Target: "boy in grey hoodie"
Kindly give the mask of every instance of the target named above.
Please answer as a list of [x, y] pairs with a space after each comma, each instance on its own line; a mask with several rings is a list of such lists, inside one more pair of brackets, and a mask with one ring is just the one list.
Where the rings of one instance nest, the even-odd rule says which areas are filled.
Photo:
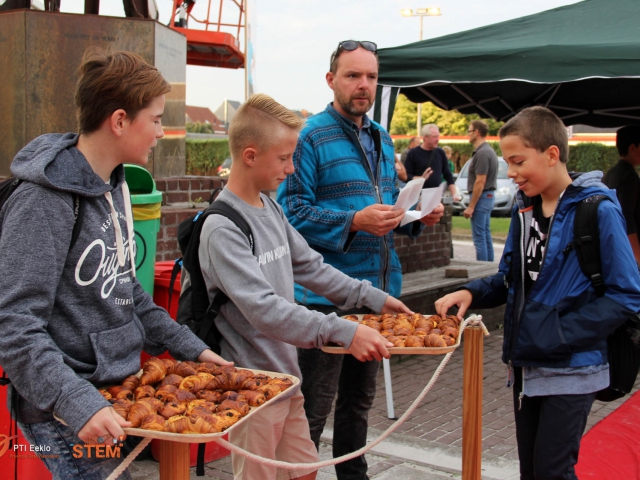
[[[55, 478], [105, 479], [118, 465], [121, 459], [74, 458], [71, 446], [81, 443], [116, 443], [130, 424], [117, 414], [95, 387], [117, 383], [139, 370], [141, 350], [157, 355], [167, 350], [177, 359], [207, 361], [226, 364], [186, 327], [176, 324], [163, 309], [156, 306], [135, 277], [133, 227], [130, 200], [122, 163], [146, 164], [150, 150], [163, 135], [161, 121], [166, 94], [171, 88], [157, 70], [137, 55], [126, 52], [104, 53], [96, 50], [85, 53], [75, 94], [80, 134], [51, 134], [38, 137], [19, 152], [11, 166], [12, 174], [23, 181], [0, 211], [0, 269], [11, 274], [0, 275], [0, 364], [11, 379], [10, 400], [19, 428], [31, 445], [50, 447], [45, 463]], [[73, 222], [82, 222], [78, 239], [71, 245]], [[74, 211], [76, 197], [82, 202], [77, 221]], [[53, 414], [65, 421], [67, 427], [54, 419]]]
[[[255, 256], [246, 237], [232, 221], [220, 215], [210, 215], [203, 225], [199, 255], [202, 272], [211, 298], [221, 289], [230, 299], [216, 319], [216, 324], [223, 337], [221, 343], [222, 355], [240, 366], [284, 373], [300, 376], [296, 347], [309, 348], [320, 347], [330, 342], [341, 344], [360, 361], [389, 357], [387, 347], [391, 345], [376, 330], [340, 318], [335, 314], [325, 315], [296, 304], [294, 298], [294, 281], [327, 298], [343, 309], [366, 306], [377, 312], [390, 313], [411, 312], [403, 303], [365, 281], [352, 279], [324, 262], [320, 255], [309, 247], [305, 240], [288, 222], [279, 206], [260, 190], [275, 190], [294, 169], [292, 158], [303, 121], [268, 96], [260, 94], [251, 97], [236, 113], [229, 129], [229, 142], [233, 162], [227, 186], [218, 197], [238, 211], [251, 227], [255, 244]], [[317, 460], [317, 451], [311, 439], [299, 389], [291, 389], [279, 401], [230, 432], [230, 441], [262, 456], [294, 463], [310, 463]], [[234, 478], [244, 480], [266, 479], [316, 478], [313, 470], [286, 471], [244, 460], [241, 456], [233, 455]]]

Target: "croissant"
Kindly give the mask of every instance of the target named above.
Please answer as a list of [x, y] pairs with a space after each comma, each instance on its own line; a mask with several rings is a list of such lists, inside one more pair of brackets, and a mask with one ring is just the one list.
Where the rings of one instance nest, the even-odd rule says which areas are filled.
[[156, 414], [151, 414], [144, 417], [141, 423], [140, 428], [148, 430], [161, 431], [165, 431], [165, 419], [163, 416]]
[[167, 385], [172, 385], [176, 387], [180, 387], [179, 386], [183, 379], [184, 378], [180, 376], [175, 374], [169, 374], [163, 379], [162, 380], [158, 386], [161, 387]]
[[167, 372], [167, 368], [162, 360], [155, 357], [148, 359], [143, 366], [143, 372], [139, 382], [141, 386], [147, 385], [158, 382], [164, 378]]
[[181, 362], [187, 365], [188, 365], [194, 369], [196, 369], [197, 368], [199, 364], [198, 362], [189, 361], [188, 361]]
[[256, 379], [256, 377], [253, 378], [248, 380], [244, 382], [243, 387], [243, 389], [248, 390], [255, 390], [260, 387], [269, 384], [269, 380], [267, 379]]
[[457, 339], [458, 335], [458, 329], [456, 328], [449, 327], [445, 327], [442, 331], [443, 336], [449, 336], [455, 339]]
[[395, 318], [391, 317], [392, 318], [386, 318], [381, 322], [381, 326], [383, 330], [391, 330], [394, 328], [395, 324], [396, 323]]
[[433, 329], [434, 325], [433, 321], [430, 320], [423, 317], [423, 318], [419, 319], [415, 324], [415, 328], [425, 328], [429, 330]]
[[405, 336], [412, 335], [413, 331], [413, 328], [404, 326], [397, 326], [394, 328], [394, 332], [396, 336]]
[[220, 366], [219, 368], [222, 373], [227, 374], [237, 372], [237, 370], [235, 367], [231, 366]]
[[160, 414], [166, 419], [176, 415], [182, 415], [186, 412], [187, 404], [182, 402], [170, 402], [165, 404], [163, 408], [160, 410]]
[[421, 326], [420, 328], [416, 328], [414, 331], [414, 335], [423, 337], [427, 336], [430, 332], [431, 331], [427, 328], [423, 328]]
[[172, 385], [165, 385], [158, 388], [154, 396], [162, 402], [177, 401], [176, 392], [178, 388]]
[[112, 399], [112, 395], [105, 389], [98, 389], [99, 393], [107, 400], [111, 400]]
[[341, 317], [347, 320], [355, 322], [359, 322], [357, 315], [347, 315], [343, 317]]
[[393, 344], [394, 347], [404, 347], [405, 343], [404, 339], [396, 336], [389, 336], [386, 340]]
[[413, 335], [406, 337], [405, 343], [405, 347], [424, 347], [424, 344], [423, 337]]
[[[147, 415], [156, 414], [158, 410], [158, 406], [147, 400], [156, 400], [149, 398], [144, 398], [134, 403], [129, 412], [128, 418], [126, 419], [132, 423], [132, 427], [136, 428], [140, 426], [143, 420]], [[161, 401], [160, 404], [161, 407]]]
[[276, 377], [274, 378], [273, 378], [269, 381], [269, 385], [274, 385], [279, 387], [281, 391], [283, 391], [287, 389], [293, 385], [293, 381], [289, 379], [284, 377]]
[[249, 390], [241, 390], [239, 393], [246, 398], [246, 401], [250, 406], [255, 407], [259, 406], [266, 402], [266, 398], [262, 392], [260, 392]]
[[196, 375], [196, 371], [194, 367], [190, 366], [187, 362], [180, 362], [175, 365], [167, 370], [167, 374], [171, 375], [172, 374], [178, 375], [184, 378], [192, 375]]
[[153, 397], [155, 393], [155, 389], [150, 385], [147, 385], [143, 386], [137, 387], [134, 393], [136, 400], [143, 398], [149, 397]]
[[213, 403], [220, 403], [221, 393], [216, 391], [210, 390], [201, 390], [196, 393], [196, 397], [199, 399], [203, 399]]
[[[196, 375], [192, 375], [184, 378], [179, 387], [182, 390], [187, 390], [193, 393], [203, 389], [208, 384], [210, 379], [205, 379], [200, 376]], [[211, 379], [215, 377], [208, 374], [201, 374], [204, 375], [210, 375]]]
[[134, 395], [132, 391], [121, 386], [113, 386], [107, 388], [107, 392], [113, 397], [111, 398], [116, 400], [123, 399], [127, 399], [133, 401], [134, 399]]
[[128, 376], [122, 383], [122, 386], [126, 389], [133, 391], [139, 386], [140, 382], [140, 378], [135, 375], [130, 375], [132, 376]]
[[434, 327], [443, 319], [437, 315], [430, 315], [432, 316], [428, 317], [428, 320], [431, 321]]
[[178, 363], [178, 361], [174, 359], [163, 358], [161, 359], [167, 369], [167, 370], [171, 367], [172, 367]]
[[187, 390], [177, 389], [175, 393], [176, 401], [181, 402], [189, 402], [196, 399], [197, 398], [194, 394]]
[[112, 405], [112, 406], [117, 413], [126, 420], [128, 417], [129, 412], [133, 404], [133, 402], [129, 400], [125, 399], [116, 400]]
[[[244, 383], [253, 378], [253, 372], [244, 371], [240, 371], [234, 372], [227, 374], [228, 382], [228, 390], [239, 390], [244, 388]], [[245, 373], [248, 372], [249, 374]]]
[[235, 401], [246, 402], [246, 396], [236, 391], [226, 391], [220, 395], [218, 404], [225, 400], [230, 400]]
[[247, 415], [250, 411], [250, 407], [248, 403], [229, 400], [225, 400], [220, 403], [216, 409], [216, 412], [220, 413], [226, 410], [233, 410], [239, 412], [242, 416]]
[[265, 396], [266, 399], [269, 400], [279, 394], [281, 391], [279, 387], [275, 385], [271, 385], [267, 384], [269, 385], [264, 385], [257, 388], [256, 391], [262, 392]]
[[426, 337], [425, 342], [425, 346], [432, 347], [446, 347], [447, 345], [446, 343], [440, 335], [435, 334], [431, 333]]
[[381, 321], [381, 317], [379, 315], [371, 314], [365, 314], [364, 316], [363, 314], [362, 320], [365, 321], [372, 320], [376, 322], [380, 322]]
[[195, 434], [218, 433], [207, 421], [200, 417], [196, 416], [190, 417], [179, 415], [170, 418], [166, 420], [166, 429], [168, 432], [185, 434], [191, 433]]
[[456, 341], [456, 339], [455, 339], [450, 336], [446, 335], [445, 335], [442, 337], [445, 342], [447, 346], [451, 346], [455, 345]]
[[452, 322], [448, 320], [445, 320], [441, 322], [436, 326], [441, 330], [442, 330], [445, 328], [453, 328], [457, 329], [457, 326]]
[[187, 404], [187, 414], [190, 414], [194, 408], [204, 408], [211, 413], [215, 412], [216, 407], [215, 403], [211, 402], [201, 399], [197, 399], [192, 401]]
[[393, 329], [386, 329], [388, 330], [383, 330], [380, 332], [382, 336], [386, 338], [390, 336], [395, 336]]
[[458, 327], [461, 322], [459, 318], [457, 316], [453, 315], [449, 315], [445, 318], [449, 320], [450, 320], [455, 323], [456, 327], [457, 325]]
[[430, 334], [432, 334], [440, 336], [442, 335], [442, 331], [438, 328], [435, 328], [431, 330]]
[[199, 372], [204, 372], [212, 375], [216, 375], [220, 373], [219, 367], [215, 364], [210, 362], [205, 362], [200, 364], [196, 367], [196, 371]]
[[206, 384], [204, 388], [207, 390], [229, 390], [229, 378], [226, 373], [221, 373], [218, 375], [214, 376], [212, 380]]
[[379, 322], [371, 320], [365, 320], [367, 321], [363, 321], [362, 324], [367, 326], [379, 332], [382, 330], [381, 324]]
[[196, 413], [191, 416], [194, 417], [199, 417], [206, 421], [212, 428], [216, 432], [220, 432], [231, 426], [238, 421], [241, 417], [239, 413], [232, 410], [228, 410], [221, 414], [205, 414], [201, 412]]

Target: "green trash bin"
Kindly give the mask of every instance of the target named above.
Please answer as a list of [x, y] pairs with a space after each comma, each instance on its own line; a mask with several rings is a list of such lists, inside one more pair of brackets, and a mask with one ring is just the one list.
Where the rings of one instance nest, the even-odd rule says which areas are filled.
[[130, 190], [134, 225], [136, 249], [135, 257], [136, 275], [144, 290], [153, 296], [157, 237], [160, 227], [162, 192], [156, 190], [156, 184], [151, 174], [145, 168], [135, 165], [124, 164], [126, 180]]

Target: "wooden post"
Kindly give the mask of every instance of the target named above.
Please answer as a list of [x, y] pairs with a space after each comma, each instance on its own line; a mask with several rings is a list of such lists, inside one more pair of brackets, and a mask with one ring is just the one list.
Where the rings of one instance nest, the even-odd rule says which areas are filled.
[[190, 480], [190, 444], [160, 440], [159, 451], [160, 475], [160, 480]]
[[463, 414], [462, 437], [462, 480], [481, 480], [482, 432], [482, 399], [483, 377], [483, 332], [481, 327], [467, 327], [464, 331], [463, 384]]

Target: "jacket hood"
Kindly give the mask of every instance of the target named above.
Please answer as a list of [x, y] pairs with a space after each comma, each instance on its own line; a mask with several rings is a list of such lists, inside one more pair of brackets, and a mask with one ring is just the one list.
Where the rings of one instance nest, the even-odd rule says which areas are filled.
[[[103, 181], [93, 170], [82, 153], [76, 147], [79, 135], [71, 132], [64, 134], [46, 134], [38, 137], [25, 146], [15, 157], [11, 165], [11, 172], [16, 177], [55, 190], [63, 191], [87, 197], [95, 197], [102, 196], [107, 192], [112, 190], [111, 186]], [[120, 164], [114, 171], [118, 185], [124, 181], [124, 168]]]
[[[598, 194], [606, 195], [611, 200], [617, 203], [615, 192], [601, 182], [603, 175], [602, 171], [593, 171], [584, 173], [570, 172], [569, 174], [573, 182], [567, 188], [562, 198], [570, 200], [567, 204], [581, 201], [586, 198], [593, 195]], [[523, 192], [519, 190], [516, 197], [519, 209], [522, 210], [533, 204], [533, 197], [527, 197]]]

